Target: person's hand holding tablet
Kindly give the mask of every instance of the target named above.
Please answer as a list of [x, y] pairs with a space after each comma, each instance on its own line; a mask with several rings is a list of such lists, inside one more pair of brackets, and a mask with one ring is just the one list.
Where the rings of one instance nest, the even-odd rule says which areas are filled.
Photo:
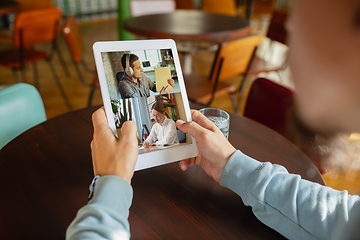
[[[186, 122], [191, 120], [190, 109], [176, 45], [173, 40], [147, 40], [145, 41], [126, 41], [96, 42], [93, 46], [94, 53], [101, 91], [108, 124], [116, 137], [119, 133], [120, 128], [126, 121], [131, 120], [137, 125], [136, 137], [139, 145], [144, 147], [138, 147], [138, 159], [135, 166], [135, 171], [190, 158], [197, 156], [198, 151], [194, 138], [175, 129], [175, 121], [180, 119]], [[162, 103], [167, 114], [166, 119], [155, 126], [152, 112], [148, 109], [156, 103]], [[166, 74], [156, 74], [156, 70], [165, 70], [159, 65], [166, 56], [172, 56], [169, 64], [173, 65], [172, 69], [166, 67]], [[151, 69], [144, 70], [141, 66], [145, 62], [150, 62]], [[156, 131], [152, 128], [157, 128], [157, 134], [149, 139], [151, 132]], [[160, 87], [161, 92], [154, 91], [154, 86]], [[152, 54], [156, 56], [156, 60], [148, 58]], [[166, 145], [174, 145], [170, 148], [166, 148]], [[155, 146], [165, 146], [159, 148]], [[173, 76], [177, 76], [174, 80]]]
[[192, 118], [192, 122], [185, 122], [179, 119], [176, 123], [176, 125], [182, 132], [188, 133], [196, 139], [196, 142], [199, 152], [198, 156], [190, 159], [180, 161], [179, 165], [182, 170], [185, 171], [187, 170], [189, 166], [196, 165], [200, 166], [206, 173], [216, 181], [219, 182], [221, 176], [222, 170], [227, 162], [231, 156], [236, 150], [224, 136], [223, 134], [215, 124], [198, 111], [194, 110], [191, 110]]
[[112, 175], [117, 176], [125, 180], [130, 184], [132, 176], [133, 176], [136, 162], [138, 157], [138, 145], [136, 135], [136, 126], [134, 122], [128, 121], [124, 123], [121, 129], [121, 135], [119, 139], [114, 135], [108, 124], [104, 109], [105, 108], [101, 108], [94, 112], [92, 117], [94, 129], [94, 134], [91, 146], [93, 166], [94, 176], [101, 176]]
[[[173, 40], [149, 40], [145, 41], [100, 42], [93, 44], [94, 52], [104, 106], [93, 114], [94, 135], [91, 144], [94, 178], [90, 186], [89, 202], [79, 212], [67, 230], [67, 239], [78, 239], [84, 237], [113, 239], [115, 236], [122, 239], [130, 239], [128, 217], [133, 195], [132, 188], [130, 184], [135, 171], [165, 164], [184, 159], [180, 164], [181, 169], [185, 170], [192, 165], [200, 165], [207, 174], [219, 182], [222, 170], [228, 160], [235, 150], [216, 126], [198, 111], [190, 111], [186, 90], [175, 43]], [[153, 84], [139, 66], [139, 62], [148, 61], [142, 53], [147, 51], [151, 51], [161, 56], [160, 60], [167, 54], [172, 53], [177, 79], [167, 79], [167, 84], [163, 90], [166, 91], [166, 86], [178, 87], [164, 97], [158, 93], [151, 95], [149, 90]], [[117, 86], [123, 82], [128, 87], [132, 89], [130, 97], [123, 97]], [[152, 115], [158, 120], [156, 124], [151, 124], [149, 106], [153, 106]], [[151, 148], [152, 145], [165, 146], [173, 145], [171, 148]], [[142, 78], [136, 78], [135, 71], [142, 74]], [[116, 77], [118, 73], [123, 74], [120, 80]], [[157, 113], [164, 115], [161, 122]], [[156, 136], [152, 136], [149, 140], [151, 132], [156, 132]], [[139, 143], [143, 144], [143, 149], [138, 148]], [[176, 129], [174, 120], [178, 120], [176, 124], [179, 130]], [[118, 65], [123, 59], [125, 64]]]
[[[115, 137], [111, 129], [108, 125], [104, 109], [101, 108], [93, 113], [94, 137], [91, 146], [93, 162], [94, 174], [102, 176], [107, 175], [113, 175], [121, 177], [130, 183], [134, 172], [136, 161], [138, 156], [137, 151], [136, 126], [133, 122], [129, 121], [124, 124], [121, 129], [121, 135], [119, 139]], [[182, 160], [179, 164], [180, 168], [184, 171], [193, 165], [198, 165], [210, 176], [219, 183], [222, 170], [229, 158], [236, 150], [228, 141], [214, 124], [198, 111], [191, 110], [193, 121], [186, 123], [180, 119], [176, 123], [177, 127], [182, 131], [191, 135], [196, 138], [199, 151], [198, 157]], [[148, 147], [152, 146], [148, 142], [144, 142], [143, 146]], [[219, 146], [216, 148], [213, 146]]]

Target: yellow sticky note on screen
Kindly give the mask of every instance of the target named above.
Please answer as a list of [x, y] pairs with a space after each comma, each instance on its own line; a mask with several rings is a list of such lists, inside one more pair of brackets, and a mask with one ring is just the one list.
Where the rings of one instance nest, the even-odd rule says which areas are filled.
[[156, 91], [159, 92], [160, 92], [163, 87], [166, 87], [166, 92], [173, 92], [173, 88], [171, 86], [168, 82], [168, 79], [171, 79], [171, 72], [170, 67], [160, 67], [158, 68], [154, 68], [155, 73]]

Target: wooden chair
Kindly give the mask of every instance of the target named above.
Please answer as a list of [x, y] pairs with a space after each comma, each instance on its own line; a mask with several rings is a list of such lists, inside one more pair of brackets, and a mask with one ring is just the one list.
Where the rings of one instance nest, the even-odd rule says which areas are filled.
[[22, 12], [31, 10], [47, 8], [54, 7], [53, 2], [53, 0], [35, 0], [37, 1], [29, 0], [16, 0], [16, 1], [18, 4], [18, 8], [17, 12]]
[[190, 10], [195, 8], [194, 3], [194, 1], [192, 0], [175, 0], [176, 4], [176, 9], [188, 9]]
[[[74, 15], [69, 15], [66, 19], [63, 27], [63, 31], [67, 44], [69, 48], [74, 65], [80, 79], [83, 84], [88, 87], [91, 87], [91, 91], [89, 97], [88, 106], [91, 106], [92, 101], [94, 92], [99, 86], [99, 81], [97, 76], [96, 71], [89, 69], [84, 60], [83, 55], [83, 48], [84, 50], [82, 35]], [[80, 63], [84, 70], [94, 75], [91, 83], [87, 82], [84, 77], [80, 68]]]
[[271, 15], [275, 9], [276, 3], [276, 1], [274, 0], [252, 0], [254, 1], [253, 5], [252, 14], [252, 18], [255, 19], [265, 15]]
[[268, 29], [267, 36], [269, 38], [273, 41], [276, 41], [281, 43], [286, 44], [287, 32], [285, 26], [286, 21], [288, 17], [288, 13], [284, 11], [273, 11], [271, 21]]
[[227, 15], [233, 16], [237, 16], [237, 10], [236, 1], [234, 0], [220, 0], [222, 1], [216, 0], [202, 0], [202, 11], [211, 13]]
[[[28, 0], [17, 0], [16, 3], [17, 3], [17, 7], [16, 12], [18, 13], [31, 10], [53, 7], [53, 1], [51, 0], [38, 0], [34, 1]], [[0, 32], [0, 42], [2, 43], [6, 43], [11, 44], [12, 42], [13, 35], [13, 31], [9, 29], [1, 29]]]
[[194, 72], [188, 75], [184, 75], [185, 85], [187, 89], [188, 97], [190, 100], [201, 104], [210, 105], [214, 98], [215, 97], [225, 94], [230, 94], [233, 106], [235, 112], [237, 112], [237, 105], [234, 94], [242, 89], [244, 80], [242, 82], [239, 88], [234, 84], [224, 84], [222, 81], [231, 77], [243, 74], [243, 78], [245, 80], [255, 53], [257, 47], [264, 37], [260, 35], [251, 35], [246, 37], [235, 40], [222, 43], [217, 52], [210, 75], [208, 78], [198, 73]]
[[[274, 43], [276, 41], [281, 43], [286, 44], [287, 32], [286, 34], [285, 23], [288, 15], [284, 12], [275, 11], [271, 20], [268, 31], [267, 36], [270, 40], [269, 50], [272, 54]], [[262, 57], [255, 56], [252, 64], [249, 70], [248, 75], [250, 76], [257, 75], [261, 73], [275, 72], [279, 75], [280, 81], [282, 78], [280, 72], [287, 67], [288, 53], [287, 53], [281, 65], [277, 65], [273, 64], [269, 61]]]
[[[270, 40], [268, 51], [271, 55], [273, 52], [274, 43], [277, 42], [287, 45], [287, 32], [285, 26], [286, 21], [288, 17], [288, 13], [284, 11], [274, 11], [272, 15], [271, 21], [268, 29], [267, 36]], [[286, 67], [287, 61], [287, 56], [284, 61], [284, 66], [282, 67]]]
[[38, 73], [36, 62], [42, 60], [46, 60], [52, 72], [58, 87], [62, 96], [63, 97], [68, 108], [72, 109], [59, 78], [51, 61], [53, 54], [53, 47], [49, 53], [40, 51], [33, 49], [34, 45], [47, 42], [51, 42], [55, 45], [58, 32], [59, 23], [62, 16], [61, 12], [58, 8], [52, 7], [53, 8], [48, 8], [28, 11], [20, 13], [16, 16], [14, 27], [14, 33], [13, 44], [14, 48], [7, 49], [0, 52], [0, 65], [11, 68], [14, 74], [15, 80], [19, 83], [18, 70], [22, 71], [24, 81], [26, 81], [24, 70], [25, 65], [32, 64], [34, 69], [34, 78], [36, 87], [39, 88]]
[[[17, 0], [17, 8], [16, 12], [18, 13], [39, 9], [49, 8], [54, 7], [53, 2], [53, 0], [38, 0], [34, 1], [30, 0]], [[12, 44], [14, 36], [14, 34], [13, 30], [9, 29], [1, 29], [0, 32], [0, 42], [3, 43], [8, 44]], [[62, 66], [63, 70], [68, 77], [70, 76], [70, 73], [58, 45], [57, 44], [53, 44], [52, 46], [56, 52], [57, 55]], [[60, 30], [59, 33], [61, 32]]]
[[11, 29], [1, 29], [0, 32], [0, 43], [11, 44], [12, 44], [13, 32]]
[[[37, 9], [44, 8], [53, 7], [53, 0], [35, 0], [37, 1], [29, 0], [16, 0], [16, 4], [16, 7], [14, 11], [18, 13], [20, 12]], [[8, 29], [0, 29], [0, 42], [5, 43], [11, 44], [12, 40], [12, 30]], [[10, 24], [8, 17], [9, 16], [3, 16], [1, 17], [5, 17], [7, 23], [5, 24], [6, 28], [8, 28]], [[11, 2], [15, 2], [15, 1], [11, 0], [10, 0]], [[9, 0], [1, 0], [3, 1], [7, 1]]]

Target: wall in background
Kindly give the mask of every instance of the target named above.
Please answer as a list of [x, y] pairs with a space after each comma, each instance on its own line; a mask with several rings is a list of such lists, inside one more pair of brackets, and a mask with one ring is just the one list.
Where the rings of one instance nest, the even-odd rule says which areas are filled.
[[116, 75], [119, 70], [118, 68], [120, 64], [115, 64], [111, 61], [114, 59], [119, 59], [117, 58], [113, 58], [115, 53], [116, 54], [121, 54], [118, 52], [103, 52], [101, 55], [102, 57], [104, 68], [105, 75], [109, 91], [110, 100], [118, 100], [119, 96], [118, 95], [118, 89], [116, 79]]
[[62, 10], [64, 17], [71, 13], [76, 15], [79, 20], [86, 21], [99, 20], [103, 19], [116, 18], [118, 15], [118, 0], [54, 0], [54, 5]]

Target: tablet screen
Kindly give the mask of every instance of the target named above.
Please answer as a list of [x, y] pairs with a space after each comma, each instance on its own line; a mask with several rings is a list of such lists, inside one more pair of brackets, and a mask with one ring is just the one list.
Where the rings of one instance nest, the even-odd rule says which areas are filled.
[[175, 121], [179, 119], [186, 121], [187, 120], [183, 101], [183, 97], [180, 89], [176, 66], [175, 65], [172, 49], [145, 49], [147, 50], [121, 51], [101, 52], [101, 57], [112, 109], [113, 116], [118, 136], [121, 134], [120, 129], [124, 122], [130, 120], [135, 121], [137, 128], [137, 134], [139, 150], [139, 154], [171, 148], [178, 147], [184, 145], [191, 144], [191, 137], [176, 128]]

